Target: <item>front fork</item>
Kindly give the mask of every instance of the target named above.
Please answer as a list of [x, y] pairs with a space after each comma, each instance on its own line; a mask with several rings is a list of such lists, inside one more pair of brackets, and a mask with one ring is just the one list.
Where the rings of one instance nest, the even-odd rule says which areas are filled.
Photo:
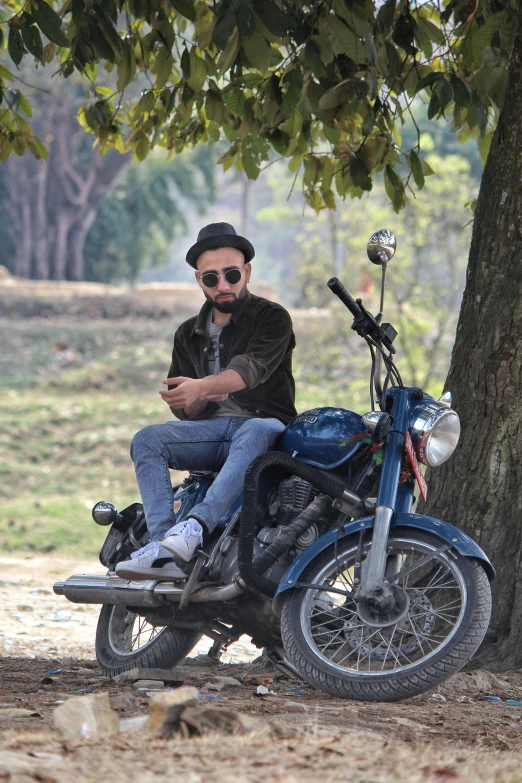
[[393, 516], [396, 509], [398, 491], [408, 425], [409, 400], [407, 390], [396, 390], [392, 411], [393, 423], [389, 433], [385, 450], [381, 478], [377, 500], [371, 545], [366, 560], [361, 565], [360, 585], [356, 585], [355, 600], [370, 604], [379, 611], [385, 611], [395, 606], [395, 598], [389, 584], [390, 570], [395, 564], [387, 564], [388, 539]]

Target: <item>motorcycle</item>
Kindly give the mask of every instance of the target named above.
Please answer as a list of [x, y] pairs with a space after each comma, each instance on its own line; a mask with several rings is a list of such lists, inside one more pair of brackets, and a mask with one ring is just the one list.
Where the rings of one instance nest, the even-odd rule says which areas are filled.
[[[353, 315], [352, 329], [366, 342], [371, 352], [370, 412], [362, 416], [342, 408], [316, 408], [297, 415], [287, 426], [276, 449], [255, 459], [247, 469], [242, 496], [231, 508], [190, 564], [178, 563], [187, 570], [185, 581], [129, 581], [115, 576], [114, 566], [148, 541], [143, 506], [136, 502], [119, 513], [113, 504], [102, 500], [92, 508], [96, 523], [111, 526], [99, 556], [107, 575], [75, 575], [54, 585], [54, 592], [73, 602], [102, 604], [96, 635], [96, 654], [101, 670], [110, 677], [136, 666], [170, 668], [185, 658], [204, 634], [214, 640], [209, 654], [216, 658], [244, 633], [278, 666], [334, 697], [390, 702], [431, 690], [466, 664], [481, 644], [490, 620], [493, 568], [487, 556], [471, 538], [449, 523], [412, 512], [415, 487], [425, 499], [427, 488], [419, 463], [433, 469], [450, 458], [459, 442], [460, 424], [448, 391], [437, 401], [419, 388], [405, 388], [394, 360], [396, 330], [383, 320], [385, 273], [397, 245], [393, 233], [382, 229], [371, 237], [367, 250], [370, 260], [382, 267], [380, 314], [374, 317], [359, 299], [354, 300], [336, 277], [327, 284]], [[215, 474], [194, 471], [173, 492], [177, 522], [185, 520], [215, 479]]]

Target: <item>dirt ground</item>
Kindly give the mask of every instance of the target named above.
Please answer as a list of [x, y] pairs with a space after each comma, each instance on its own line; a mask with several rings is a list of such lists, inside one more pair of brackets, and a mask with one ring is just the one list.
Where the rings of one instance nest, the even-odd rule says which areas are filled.
[[[515, 672], [494, 676], [477, 670], [459, 674], [437, 689], [437, 701], [431, 693], [396, 704], [372, 704], [331, 698], [286, 677], [265, 662], [249, 662], [257, 651], [245, 643], [234, 655], [235, 663], [214, 663], [191, 658], [176, 669], [176, 684], [196, 685], [202, 696], [200, 704], [235, 710], [259, 718], [266, 727], [245, 736], [232, 736], [215, 733], [199, 738], [156, 739], [138, 731], [94, 740], [65, 738], [52, 726], [56, 702], [86, 697], [72, 692], [83, 689], [108, 694], [111, 704], [123, 719], [148, 712], [149, 696], [129, 682], [117, 682], [101, 677], [92, 653], [96, 608], [79, 609], [52, 594], [52, 581], [72, 573], [71, 564], [53, 557], [1, 557], [1, 583], [0, 692], [0, 781], [56, 783], [114, 781], [147, 783], [161, 779], [186, 783], [265, 781], [300, 783], [317, 780], [362, 783], [492, 781], [496, 783], [522, 782], [522, 707], [508, 706], [504, 698], [522, 698], [522, 673]], [[242, 685], [216, 692], [208, 688], [209, 679], [216, 674], [235, 677]], [[3, 718], [1, 710], [13, 707], [35, 711], [33, 717]], [[267, 686], [276, 695], [256, 696], [258, 678], [268, 678]], [[502, 701], [485, 701], [484, 693], [501, 695]], [[93, 563], [84, 563], [85, 570], [93, 571]]]

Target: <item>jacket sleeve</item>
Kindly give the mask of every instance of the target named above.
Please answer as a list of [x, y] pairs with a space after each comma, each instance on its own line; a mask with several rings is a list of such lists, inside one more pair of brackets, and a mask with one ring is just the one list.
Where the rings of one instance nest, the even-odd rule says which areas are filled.
[[268, 313], [264, 312], [259, 313], [253, 334], [244, 352], [233, 357], [228, 364], [226, 369], [233, 369], [239, 374], [245, 383], [247, 389], [251, 389], [266, 381], [282, 362], [288, 351], [294, 347], [295, 343], [291, 318], [287, 311], [280, 307], [276, 307]]
[[[168, 378], [182, 376], [190, 378], [197, 378], [196, 369], [193, 361], [188, 353], [184, 344], [180, 332], [180, 328], [175, 332], [171, 364], [168, 373]], [[183, 420], [188, 420], [183, 408], [178, 409], [171, 408], [171, 410], [178, 419]], [[175, 387], [169, 384], [168, 390]]]

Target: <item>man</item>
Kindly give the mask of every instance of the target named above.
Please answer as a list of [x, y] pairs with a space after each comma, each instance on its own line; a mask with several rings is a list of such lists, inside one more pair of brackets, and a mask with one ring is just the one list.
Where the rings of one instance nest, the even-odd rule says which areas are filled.
[[[198, 315], [183, 323], [176, 331], [169, 376], [164, 382], [168, 388], [158, 392], [179, 420], [150, 426], [137, 433], [132, 442], [131, 451], [151, 542], [115, 568], [118, 575], [130, 579], [183, 579], [186, 574], [174, 563], [173, 556], [188, 562], [241, 492], [247, 467], [255, 457], [273, 448], [286, 423], [296, 415], [294, 404], [295, 390], [291, 361], [295, 341], [290, 316], [283, 307], [248, 292], [254, 247], [227, 223], [215, 223], [202, 229], [186, 257], [207, 300]], [[175, 523], [169, 466], [179, 470], [220, 471], [204, 499], [194, 507], [186, 521]]]

